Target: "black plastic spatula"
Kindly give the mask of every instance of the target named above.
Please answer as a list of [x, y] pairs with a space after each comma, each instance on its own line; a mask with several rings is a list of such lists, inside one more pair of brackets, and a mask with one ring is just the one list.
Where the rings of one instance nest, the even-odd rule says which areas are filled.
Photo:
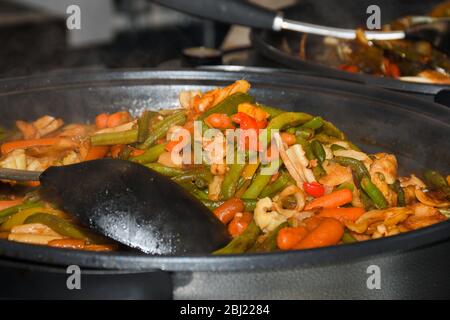
[[[74, 215], [84, 223], [102, 234], [128, 246], [139, 249], [147, 253], [164, 255], [207, 254], [223, 246], [230, 240], [225, 226], [199, 201], [170, 179], [144, 166], [128, 161], [108, 159], [103, 159], [59, 167], [50, 167], [42, 173], [16, 171], [16, 180], [39, 178], [44, 199], [55, 203], [63, 210]], [[14, 179], [9, 173], [15, 172], [10, 170], [0, 169], [0, 179]]]
[[[281, 12], [277, 12], [260, 7], [243, 0], [153, 0], [160, 4], [180, 11], [212, 20], [233, 24], [237, 24], [255, 28], [267, 29], [277, 31], [286, 30], [345, 39], [354, 39], [356, 36], [356, 31], [351, 29], [344, 29], [318, 25], [286, 19]], [[436, 19], [436, 21], [413, 26], [412, 28], [404, 31], [365, 31], [367, 40], [423, 39], [431, 43], [437, 48], [449, 54], [450, 50], [450, 23], [448, 19]]]

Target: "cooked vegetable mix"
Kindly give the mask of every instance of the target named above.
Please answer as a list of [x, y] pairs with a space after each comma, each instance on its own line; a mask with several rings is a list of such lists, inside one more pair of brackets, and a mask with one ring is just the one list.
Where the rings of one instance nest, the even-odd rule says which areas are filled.
[[[349, 243], [390, 236], [424, 227], [448, 219], [450, 208], [450, 177], [430, 169], [423, 172], [423, 180], [415, 175], [400, 178], [397, 174], [398, 165], [395, 155], [386, 153], [367, 154], [354, 145], [334, 124], [322, 117], [300, 112], [289, 112], [257, 103], [249, 93], [250, 85], [246, 80], [240, 80], [224, 88], [218, 88], [205, 93], [190, 91], [180, 92], [180, 110], [145, 111], [134, 118], [126, 111], [98, 115], [93, 125], [75, 124], [64, 124], [63, 120], [46, 115], [33, 122], [16, 121], [17, 132], [1, 129], [1, 149], [0, 168], [41, 171], [51, 166], [58, 166], [107, 157], [122, 159], [137, 162], [170, 178], [188, 191], [214, 213], [227, 228], [233, 239], [226, 247], [216, 250], [214, 254], [228, 254], [268, 252], [306, 249]], [[114, 250], [119, 246], [87, 229], [67, 213], [40, 199], [38, 184], [1, 181], [13, 191], [0, 196], [0, 230], [2, 237], [14, 241], [83, 250]], [[200, 137], [194, 132], [200, 122], [201, 128]], [[196, 150], [202, 152], [200, 161], [196, 161]], [[206, 134], [212, 129], [213, 135]]]
[[[355, 40], [348, 40], [326, 37], [320, 42], [314, 40], [310, 36], [302, 35], [298, 50], [300, 59], [312, 61], [352, 73], [360, 73], [397, 79], [412, 82], [443, 84], [450, 84], [450, 60], [449, 56], [433, 47], [432, 43], [422, 40], [369, 41], [365, 38], [363, 30], [359, 29]], [[409, 16], [401, 17], [381, 27], [384, 31], [404, 30], [418, 24], [424, 23], [423, 17], [428, 16], [434, 19], [446, 19], [450, 17], [450, 1], [446, 0], [433, 9], [418, 16]]]

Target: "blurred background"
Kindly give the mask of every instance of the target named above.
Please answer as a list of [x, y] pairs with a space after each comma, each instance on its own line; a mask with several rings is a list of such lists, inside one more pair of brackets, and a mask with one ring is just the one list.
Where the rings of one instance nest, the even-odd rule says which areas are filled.
[[[265, 65], [269, 63], [256, 56], [249, 46], [249, 29], [241, 27], [225, 25], [195, 18], [157, 5], [147, 0], [9, 0], [0, 2], [0, 77], [17, 76], [70, 68], [128, 68], [177, 67], [181, 65], [183, 49], [202, 46], [224, 50], [223, 62], [227, 64]], [[72, 5], [77, 5], [81, 10], [81, 29], [69, 30], [66, 25], [66, 19], [71, 15], [65, 11]], [[274, 9], [295, 3], [297, 0], [253, 0], [258, 4]]]

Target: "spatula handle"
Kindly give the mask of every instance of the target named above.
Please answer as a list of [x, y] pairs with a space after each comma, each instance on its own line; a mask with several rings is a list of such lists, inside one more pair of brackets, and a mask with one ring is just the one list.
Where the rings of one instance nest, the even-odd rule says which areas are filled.
[[4, 180], [25, 181], [39, 181], [39, 178], [42, 172], [38, 171], [34, 171], [20, 170], [12, 169], [0, 168], [0, 179]]
[[236, 24], [254, 28], [273, 29], [274, 23], [277, 13], [273, 11], [254, 5], [244, 0], [155, 0], [153, 1], [167, 7], [193, 15], [212, 20], [232, 24]]

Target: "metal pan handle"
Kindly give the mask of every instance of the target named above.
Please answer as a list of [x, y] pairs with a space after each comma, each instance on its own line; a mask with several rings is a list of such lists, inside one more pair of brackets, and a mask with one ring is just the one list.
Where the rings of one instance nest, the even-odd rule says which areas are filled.
[[212, 20], [230, 24], [237, 24], [254, 28], [273, 29], [277, 14], [276, 12], [254, 5], [246, 1], [240, 0], [162, 0], [152, 0], [154, 2], [173, 9], [193, 15]]

